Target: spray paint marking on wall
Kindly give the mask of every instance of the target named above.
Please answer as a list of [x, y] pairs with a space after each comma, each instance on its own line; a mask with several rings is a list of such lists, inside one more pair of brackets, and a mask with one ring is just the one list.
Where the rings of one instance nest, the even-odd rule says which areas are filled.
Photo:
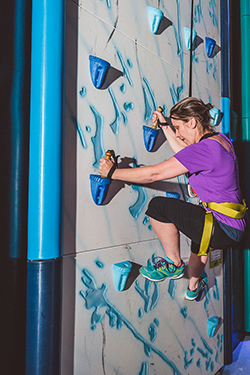
[[133, 205], [129, 207], [129, 210], [132, 216], [136, 219], [137, 219], [140, 213], [143, 209], [147, 201], [147, 195], [146, 190], [145, 188], [140, 186], [132, 185], [133, 190], [137, 191], [138, 192], [138, 196], [137, 200]]
[[108, 88], [108, 91], [111, 97], [113, 105], [114, 105], [115, 115], [115, 119], [110, 125], [111, 128], [114, 134], [118, 134], [119, 126], [119, 120], [121, 117], [121, 113], [120, 109], [116, 100], [113, 92], [111, 88]]
[[[90, 328], [93, 332], [96, 328], [96, 325], [102, 321], [105, 313], [109, 318], [109, 325], [111, 328], [115, 327], [119, 330], [124, 326], [132, 333], [134, 337], [142, 343], [145, 355], [149, 358], [152, 351], [159, 356], [171, 369], [175, 375], [181, 374], [180, 370], [177, 369], [175, 365], [166, 355], [151, 344], [157, 340], [157, 329], [160, 325], [158, 318], [154, 318], [148, 328], [149, 341], [142, 336], [135, 328], [107, 298], [106, 293], [108, 288], [104, 282], [99, 288], [93, 277], [87, 269], [82, 270], [83, 275], [81, 279], [87, 290], [80, 290], [80, 296], [84, 299], [86, 310], [94, 309], [90, 319]], [[214, 361], [219, 363], [219, 353], [221, 353], [223, 346], [223, 335], [217, 334], [217, 350], [215, 354], [214, 351], [204, 338], [199, 334], [202, 346], [196, 344], [195, 340], [191, 338], [191, 346], [188, 350], [184, 349], [179, 338], [173, 333], [184, 353], [183, 362], [183, 368], [186, 369], [193, 364], [200, 369], [204, 361], [206, 371], [213, 371], [214, 367]], [[135, 280], [135, 289], [144, 302], [144, 308], [138, 309], [138, 318], [142, 320], [144, 313], [148, 313], [156, 308], [160, 295], [159, 284], [144, 279], [144, 288], [140, 287], [139, 281]], [[188, 314], [188, 308], [179, 306], [181, 314], [185, 320], [188, 319], [194, 327], [196, 332], [199, 333], [199, 330], [194, 321]], [[172, 300], [179, 304], [175, 298], [174, 293], [176, 286], [176, 280], [169, 280], [168, 292]], [[147, 362], [142, 362], [140, 373], [147, 374], [148, 369]], [[97, 268], [103, 268], [104, 264], [99, 260], [95, 260]], [[200, 353], [201, 357], [194, 361], [194, 354]], [[152, 265], [152, 261], [150, 258], [146, 264]], [[106, 311], [101, 312], [102, 308]]]
[[105, 151], [103, 145], [103, 140], [102, 136], [103, 128], [103, 118], [92, 105], [90, 108], [94, 114], [96, 126], [96, 131], [95, 136], [91, 137], [91, 140], [93, 144], [94, 148], [94, 154], [95, 160], [93, 164], [94, 168], [98, 168], [100, 158], [104, 157], [105, 153]]
[[106, 307], [108, 309], [104, 312], [109, 315], [110, 319], [110, 326], [113, 327], [116, 325], [117, 329], [121, 329], [123, 325], [128, 329], [129, 329], [133, 336], [143, 344], [145, 355], [150, 356], [151, 351], [158, 355], [171, 369], [173, 371], [173, 375], [181, 375], [181, 372], [176, 368], [175, 364], [164, 355], [161, 351], [157, 349], [146, 340], [142, 336], [124, 316], [120, 313], [118, 309], [108, 301], [106, 295], [107, 287], [104, 283], [100, 288], [98, 288], [94, 279], [89, 272], [85, 269], [82, 270], [83, 274], [82, 281], [87, 288], [86, 292], [80, 290], [80, 294], [85, 301], [85, 306], [87, 310], [94, 309], [94, 311], [91, 317], [91, 328], [93, 331], [96, 327], [96, 325], [102, 321], [103, 317], [99, 312], [102, 307]]
[[[133, 83], [129, 73], [128, 68], [127, 68], [124, 60], [120, 52], [117, 49], [117, 55], [119, 59], [122, 66], [123, 72], [123, 76], [126, 77], [130, 86], [133, 86]], [[130, 58], [126, 61], [130, 63], [128, 64], [131, 69], [132, 65]]]

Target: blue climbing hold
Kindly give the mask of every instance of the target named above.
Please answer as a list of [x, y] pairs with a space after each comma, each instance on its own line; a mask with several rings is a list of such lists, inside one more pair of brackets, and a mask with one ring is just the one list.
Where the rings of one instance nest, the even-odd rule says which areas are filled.
[[[184, 30], [184, 34], [185, 44], [188, 51], [190, 51], [191, 47], [191, 29], [187, 27], [185, 27]], [[197, 35], [196, 31], [193, 28], [192, 37], [192, 44], [194, 44], [194, 41]]]
[[207, 329], [208, 335], [211, 339], [214, 336], [215, 332], [216, 329], [220, 322], [220, 318], [218, 318], [214, 316], [210, 318], [207, 321]]
[[110, 182], [110, 181], [108, 178], [104, 178], [98, 175], [91, 174], [90, 177], [91, 187], [91, 191], [92, 197], [95, 203], [95, 204], [100, 205], [102, 204], [106, 195]]
[[144, 125], [143, 128], [144, 141], [145, 147], [148, 152], [151, 152], [154, 146], [155, 142], [156, 139], [159, 132], [158, 130], [148, 126]]
[[114, 264], [113, 265], [113, 274], [114, 282], [115, 286], [118, 291], [123, 291], [125, 287], [128, 277], [132, 267], [132, 265], [129, 261], [126, 261]]
[[176, 192], [166, 192], [166, 197], [171, 198], [179, 199], [180, 198], [180, 194]]
[[105, 78], [110, 67], [110, 63], [106, 61], [95, 56], [90, 55], [89, 57], [90, 65], [90, 69], [91, 79], [93, 83], [93, 84], [97, 89], [101, 88], [105, 80]]
[[212, 56], [216, 42], [215, 40], [209, 37], [205, 37], [205, 45], [206, 53], [209, 58]]
[[161, 21], [164, 15], [162, 11], [157, 8], [150, 6], [148, 6], [148, 18], [151, 29], [153, 34], [156, 34], [159, 28], [160, 24]]
[[211, 124], [215, 126], [218, 125], [219, 116], [220, 114], [220, 110], [218, 108], [212, 107], [214, 108], [211, 108], [209, 112], [210, 112], [210, 115], [212, 118], [211, 122], [213, 123]]

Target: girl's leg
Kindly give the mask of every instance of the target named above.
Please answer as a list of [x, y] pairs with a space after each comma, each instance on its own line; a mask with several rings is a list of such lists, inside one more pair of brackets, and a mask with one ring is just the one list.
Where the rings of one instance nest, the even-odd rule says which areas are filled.
[[[190, 290], [195, 290], [197, 286], [197, 283], [205, 267], [207, 260], [207, 256], [198, 256], [199, 246], [202, 237], [204, 221], [206, 212], [203, 207], [187, 202], [175, 199], [162, 197], [157, 197], [152, 199], [146, 213], [150, 218], [152, 226], [161, 242], [167, 256], [173, 261], [177, 267], [181, 263], [179, 243], [179, 231], [183, 233], [192, 240], [192, 250], [189, 262], [189, 273], [190, 281], [189, 286]], [[227, 248], [233, 246], [235, 246], [236, 242], [229, 238], [216, 221], [214, 221], [214, 232], [209, 245], [214, 248]]]
[[189, 288], [190, 290], [194, 290], [198, 287], [198, 283], [199, 279], [203, 272], [206, 264], [207, 262], [208, 256], [199, 256], [191, 252], [189, 260], [189, 267], [188, 265], [189, 273]]
[[179, 236], [179, 232], [174, 224], [170, 223], [166, 223], [158, 221], [152, 218], [150, 218], [151, 225], [160, 241], [164, 249], [166, 256], [172, 260], [177, 267], [181, 265], [180, 248]]

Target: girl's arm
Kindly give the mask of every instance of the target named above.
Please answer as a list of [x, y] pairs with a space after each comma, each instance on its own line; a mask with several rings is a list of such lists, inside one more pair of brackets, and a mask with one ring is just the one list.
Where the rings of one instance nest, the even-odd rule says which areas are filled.
[[176, 153], [187, 146], [187, 144], [179, 138], [176, 138], [175, 134], [171, 126], [161, 126], [162, 129], [167, 139], [170, 146], [174, 152], [175, 153]]
[[[170, 146], [175, 153], [176, 153], [182, 149], [187, 146], [187, 144], [179, 138], [176, 138], [174, 130], [169, 126], [168, 125], [164, 126], [160, 125], [168, 141]], [[161, 112], [155, 111], [153, 113], [152, 122], [155, 122], [158, 118], [161, 123], [167, 123], [165, 118]]]
[[[148, 166], [136, 168], [130, 168], [116, 169], [112, 175], [112, 179], [142, 184], [146, 184], [161, 180], [170, 179], [176, 177], [180, 175], [189, 172], [175, 157], [172, 157], [166, 161], [153, 166]], [[113, 166], [113, 162], [109, 160], [102, 158], [99, 165], [99, 171], [102, 176], [107, 177], [109, 170]]]

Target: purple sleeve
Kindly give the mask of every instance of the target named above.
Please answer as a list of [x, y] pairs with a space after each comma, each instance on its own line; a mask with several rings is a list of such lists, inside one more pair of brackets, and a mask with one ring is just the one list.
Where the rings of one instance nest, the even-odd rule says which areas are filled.
[[174, 155], [174, 156], [180, 163], [186, 167], [191, 174], [196, 173], [203, 171], [208, 171], [213, 169], [213, 159], [206, 141], [204, 141], [190, 145], [186, 147]]

